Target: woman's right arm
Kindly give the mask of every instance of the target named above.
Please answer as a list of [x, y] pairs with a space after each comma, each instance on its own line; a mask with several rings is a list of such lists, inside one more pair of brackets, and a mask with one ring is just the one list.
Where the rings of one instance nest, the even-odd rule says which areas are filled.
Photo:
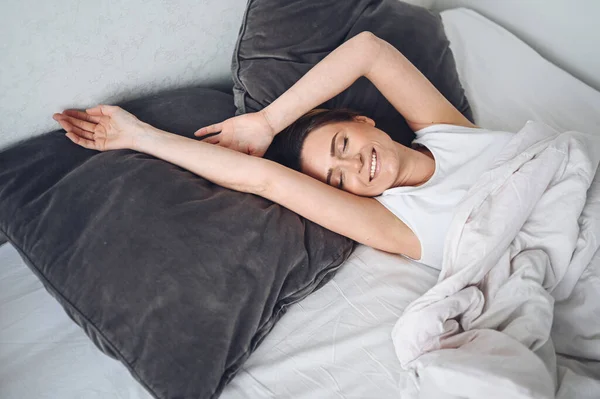
[[134, 149], [157, 157], [182, 167], [219, 185], [236, 190], [252, 193], [273, 201], [326, 228], [363, 244], [392, 253], [404, 254], [416, 259], [420, 259], [420, 246], [411, 230], [386, 208], [373, 198], [360, 197], [338, 189], [298, 172], [266, 159], [246, 155], [230, 149], [201, 142], [149, 127], [135, 139]]
[[322, 226], [361, 243], [389, 252], [405, 254], [416, 259], [420, 258], [420, 247], [410, 229], [375, 199], [357, 196], [335, 188], [303, 174], [266, 159], [246, 155], [236, 151], [163, 131], [142, 122], [121, 108], [112, 106], [98, 106], [85, 112], [70, 110], [53, 116], [67, 132], [67, 137], [80, 146], [101, 151], [128, 148], [151, 155], [186, 169], [212, 182], [231, 189], [260, 195], [289, 209]]
[[415, 259], [421, 259], [421, 249], [419, 241], [410, 228], [374, 198], [358, 196], [326, 184], [309, 176], [271, 161], [260, 159], [265, 162], [262, 167], [267, 180], [260, 195], [287, 208], [311, 221], [337, 233], [374, 248], [396, 254], [403, 254]]

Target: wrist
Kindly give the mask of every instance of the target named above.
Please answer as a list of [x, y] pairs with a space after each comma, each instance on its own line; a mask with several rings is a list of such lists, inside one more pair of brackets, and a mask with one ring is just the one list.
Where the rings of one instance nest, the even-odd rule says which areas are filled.
[[132, 135], [131, 140], [132, 144], [130, 149], [140, 152], [144, 152], [150, 142], [160, 133], [157, 129], [150, 125], [144, 122], [140, 122], [132, 131]]
[[276, 129], [275, 122], [270, 112], [270, 106], [268, 106], [259, 111], [261, 115], [265, 120], [270, 129], [269, 133], [273, 139], [279, 132], [280, 130]]

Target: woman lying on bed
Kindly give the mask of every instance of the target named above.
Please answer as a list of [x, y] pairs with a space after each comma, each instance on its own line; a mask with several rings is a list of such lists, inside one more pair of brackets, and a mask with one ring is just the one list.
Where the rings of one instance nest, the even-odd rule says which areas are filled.
[[[224, 187], [258, 195], [280, 204], [316, 223], [361, 243], [392, 253], [402, 254], [437, 268], [441, 268], [444, 239], [454, 208], [475, 181], [485, 170], [510, 137], [509, 133], [493, 132], [478, 128], [468, 120], [394, 47], [370, 33], [363, 32], [343, 44], [326, 57], [285, 93], [262, 111], [238, 116], [199, 130], [195, 136], [214, 135], [198, 141], [158, 130], [118, 107], [102, 105], [84, 111], [67, 110], [53, 116], [67, 132], [67, 137], [80, 146], [101, 151], [120, 149], [131, 149], [149, 154], [184, 168]], [[407, 121], [417, 136], [411, 149], [393, 141], [368, 118], [346, 110], [312, 110], [317, 106], [342, 92], [361, 76], [367, 77]], [[282, 133], [286, 142], [286, 166], [261, 158], [275, 135]]]

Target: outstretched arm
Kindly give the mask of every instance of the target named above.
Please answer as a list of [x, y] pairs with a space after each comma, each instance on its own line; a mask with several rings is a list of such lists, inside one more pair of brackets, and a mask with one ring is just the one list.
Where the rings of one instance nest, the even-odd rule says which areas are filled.
[[[369, 32], [362, 32], [339, 46], [316, 65], [288, 90], [267, 107], [259, 112], [235, 117], [221, 123], [200, 129], [195, 135], [200, 136], [218, 132], [222, 133], [205, 140], [210, 143], [216, 144], [255, 155], [263, 155], [274, 136], [312, 109], [342, 92], [349, 87], [360, 77], [366, 76], [406, 120], [411, 128], [415, 131], [433, 124], [443, 123], [469, 127], [476, 127], [459, 112], [405, 56], [393, 46]], [[244, 150], [240, 144], [253, 145], [252, 151]]]
[[186, 169], [218, 185], [238, 191], [246, 192], [261, 195], [265, 191], [266, 181], [261, 170], [267, 160], [256, 157], [252, 157], [230, 149], [205, 143], [160, 130], [150, 125], [147, 125], [137, 133], [131, 149], [152, 155]]
[[239, 191], [258, 193], [262, 190], [263, 180], [257, 171], [265, 160], [245, 155], [235, 151], [162, 131], [140, 120], [130, 113], [117, 106], [100, 105], [85, 111], [66, 110], [62, 113], [57, 113], [52, 116], [66, 132], [66, 136], [75, 143], [85, 148], [101, 151], [121, 149], [130, 149], [149, 154], [182, 167], [219, 185]]
[[179, 166], [222, 186], [239, 191], [256, 194], [273, 201], [324, 227], [364, 244], [389, 252], [405, 254], [414, 258], [420, 258], [420, 246], [412, 231], [377, 201], [372, 198], [360, 197], [332, 187], [310, 177], [263, 158], [249, 156], [236, 151], [165, 132], [140, 121], [132, 115], [118, 107], [110, 106], [99, 106], [85, 112], [70, 110], [53, 116], [67, 132], [67, 136], [75, 143], [86, 148], [102, 151], [114, 149], [128, 148], [149, 154]]
[[416, 259], [420, 259], [420, 245], [411, 230], [387, 209], [373, 198], [360, 197], [338, 189], [298, 172], [266, 159], [246, 155], [239, 152], [171, 134], [150, 127], [136, 139], [134, 149], [157, 157], [180, 166], [219, 185], [236, 190], [256, 194], [275, 202], [326, 228], [359, 242], [388, 252], [406, 254]]

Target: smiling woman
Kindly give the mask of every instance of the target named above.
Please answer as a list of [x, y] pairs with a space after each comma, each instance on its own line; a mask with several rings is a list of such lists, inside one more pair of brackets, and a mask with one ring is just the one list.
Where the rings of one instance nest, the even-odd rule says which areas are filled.
[[[327, 184], [361, 196], [374, 197], [391, 187], [407, 185], [416, 185], [425, 180], [433, 173], [434, 165], [433, 159], [425, 157], [420, 153], [395, 142], [384, 132], [376, 128], [373, 120], [348, 109], [314, 109], [301, 117], [275, 138], [273, 145], [277, 150], [272, 159], [295, 170], [305, 173]], [[408, 176], [405, 165], [422, 164], [413, 169], [424, 174]]]
[[[152, 155], [185, 168], [222, 186], [259, 195], [280, 204], [322, 226], [361, 243], [389, 252], [405, 255], [440, 269], [445, 235], [454, 208], [470, 186], [488, 166], [509, 136], [505, 133], [488, 132], [473, 125], [394, 47], [368, 32], [362, 32], [333, 51], [281, 96], [260, 112], [238, 116], [199, 130], [194, 135], [204, 138], [201, 142], [170, 134], [143, 123], [118, 107], [100, 106], [84, 112], [66, 111], [55, 116], [72, 141], [85, 147], [101, 150], [129, 148]], [[312, 110], [317, 106], [343, 91], [362, 76], [369, 79], [404, 117], [417, 136], [414, 149], [395, 142], [369, 118], [347, 110]], [[280, 148], [280, 163], [260, 158], [275, 138], [273, 145]], [[447, 141], [454, 141], [454, 147], [447, 146]], [[480, 139], [471, 139], [475, 131]]]
[[[423, 184], [433, 173], [435, 161], [424, 153], [406, 147], [394, 141], [384, 132], [376, 128], [372, 119], [344, 110], [318, 110], [304, 117], [308, 122], [298, 121], [302, 124], [310, 126], [303, 131], [297, 128], [295, 123], [290, 131], [285, 134], [287, 140], [303, 143], [297, 160], [285, 165], [293, 168], [295, 164], [300, 164], [297, 169], [327, 184], [360, 196], [375, 197], [392, 187]], [[349, 119], [341, 121], [333, 120], [331, 116], [340, 113], [347, 115]]]

